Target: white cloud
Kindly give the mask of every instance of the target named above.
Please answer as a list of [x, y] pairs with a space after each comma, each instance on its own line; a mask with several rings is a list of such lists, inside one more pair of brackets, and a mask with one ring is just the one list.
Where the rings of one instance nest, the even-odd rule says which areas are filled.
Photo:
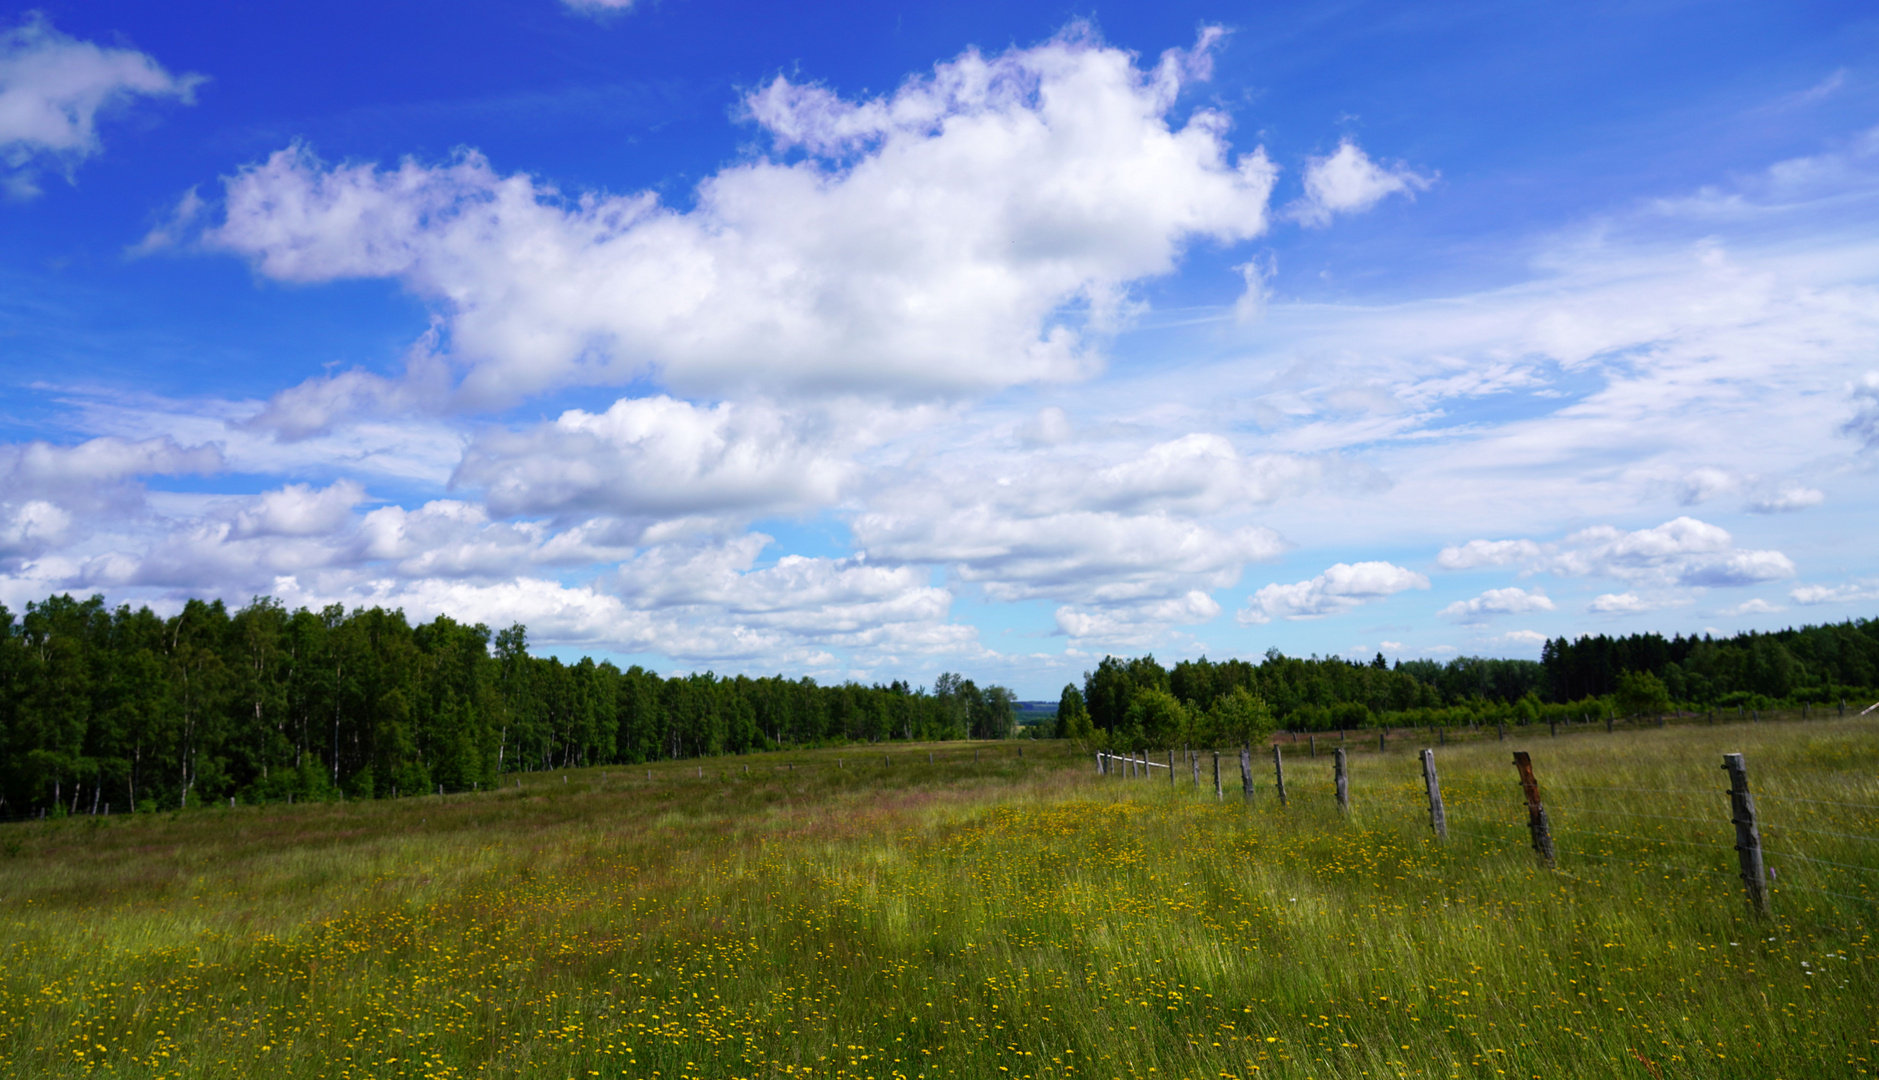
[[41, 441], [0, 445], [0, 569], [17, 568], [19, 559], [36, 557], [83, 538], [100, 527], [110, 527], [145, 514], [144, 493], [136, 481], [145, 476], [197, 474], [219, 471], [224, 463], [219, 447], [212, 445], [186, 447], [167, 437], [136, 441], [104, 436], [71, 446], [60, 446]]
[[1489, 590], [1474, 598], [1464, 601], [1457, 601], [1443, 608], [1438, 614], [1471, 622], [1480, 621], [1496, 615], [1517, 614], [1557, 610], [1554, 602], [1540, 591], [1529, 591], [1516, 587]]
[[520, 431], [486, 431], [467, 448], [452, 482], [483, 490], [490, 508], [500, 515], [601, 514], [658, 519], [729, 511], [748, 515], [816, 508], [835, 502], [854, 467], [843, 452], [859, 432], [835, 418], [785, 411], [759, 403], [704, 408], [664, 396], [619, 400], [602, 414], [570, 409], [555, 420]]
[[217, 471], [224, 465], [219, 447], [212, 444], [185, 447], [166, 437], [134, 441], [107, 436], [64, 447], [41, 441], [17, 444], [0, 444], [0, 494], [38, 493], [52, 498], [79, 490], [114, 484], [140, 476], [197, 474]]
[[1632, 591], [1620, 594], [1603, 594], [1595, 598], [1588, 607], [1590, 612], [1606, 614], [1634, 614], [1650, 610], [1655, 606], [1646, 602]]
[[1694, 505], [1719, 495], [1737, 490], [1741, 484], [1741, 479], [1728, 470], [1705, 466], [1694, 469], [1684, 475], [1680, 484], [1680, 502], [1684, 505]]
[[1183, 595], [1125, 606], [1083, 611], [1068, 605], [1057, 608], [1054, 621], [1059, 633], [1081, 641], [1098, 641], [1106, 644], [1143, 646], [1152, 643], [1157, 631], [1170, 624], [1194, 624], [1208, 621], [1220, 614], [1221, 606], [1210, 596], [1201, 590], [1193, 590]]
[[62, 508], [42, 500], [27, 500], [19, 503], [0, 502], [0, 568], [22, 556], [29, 557], [51, 549], [68, 538], [73, 521], [72, 515]]
[[324, 535], [340, 528], [350, 520], [353, 508], [365, 500], [366, 494], [362, 486], [353, 480], [342, 479], [319, 491], [306, 484], [291, 484], [277, 490], [262, 493], [236, 515], [230, 535], [244, 538], [272, 536], [293, 537]]
[[1291, 584], [1272, 583], [1260, 588], [1249, 600], [1249, 605], [1237, 614], [1241, 624], [1264, 624], [1276, 617], [1290, 620], [1311, 619], [1345, 612], [1365, 603], [1381, 600], [1407, 589], [1429, 589], [1430, 583], [1424, 575], [1387, 562], [1372, 561], [1353, 564], [1337, 563], [1315, 578]]
[[1434, 178], [1422, 176], [1400, 165], [1391, 169], [1378, 165], [1352, 140], [1347, 138], [1328, 156], [1310, 158], [1304, 175], [1305, 197], [1287, 207], [1292, 215], [1306, 225], [1319, 226], [1328, 224], [1335, 215], [1361, 212], [1371, 208], [1388, 196], [1399, 193], [1413, 197], [1414, 192], [1428, 189]]
[[7, 171], [0, 182], [17, 197], [37, 194], [35, 172], [45, 165], [70, 175], [78, 163], [103, 149], [96, 130], [98, 115], [140, 97], [173, 98], [189, 104], [201, 75], [172, 76], [150, 56], [130, 49], [101, 47], [57, 32], [39, 13], [29, 13], [21, 25], [0, 34], [0, 161]]
[[1171, 624], [1208, 621], [1220, 610], [1207, 592], [1234, 584], [1247, 562], [1271, 558], [1285, 546], [1273, 530], [1243, 522], [1247, 509], [1318, 485], [1340, 472], [1339, 462], [1242, 454], [1223, 436], [1196, 434], [1152, 444], [1070, 442], [1024, 449], [973, 446], [968, 436], [958, 448], [921, 456], [916, 465], [881, 472], [861, 494], [864, 506], [849, 519], [857, 543], [874, 560], [943, 566], [994, 601], [1052, 600], [1058, 602], [1057, 629], [1074, 638], [1122, 644], [1145, 641]]
[[1796, 572], [1792, 560], [1777, 550], [1737, 550], [1730, 534], [1723, 528], [1683, 515], [1656, 527], [1626, 532], [1610, 526], [1595, 526], [1575, 532], [1557, 543], [1542, 544], [1529, 540], [1505, 541], [1476, 541], [1442, 550], [1437, 562], [1449, 570], [1522, 561], [1529, 572], [1545, 571], [1555, 575], [1604, 577], [1656, 587], [1695, 587], [1738, 586], [1790, 577]]
[[1497, 642], [1510, 645], [1533, 646], [1543, 645], [1548, 639], [1547, 635], [1536, 631], [1528, 630], [1518, 630], [1505, 633], [1493, 639]]
[[1789, 482], [1779, 485], [1776, 489], [1752, 499], [1748, 505], [1749, 511], [1757, 513], [1776, 513], [1797, 511], [1820, 505], [1825, 500], [1824, 492], [1801, 484]]
[[1879, 599], [1879, 577], [1852, 581], [1839, 585], [1808, 585], [1798, 586], [1790, 591], [1790, 598], [1797, 603], [1810, 606], [1836, 603], [1867, 602]]
[[1867, 371], [1848, 389], [1848, 396], [1857, 407], [1855, 414], [1843, 423], [1840, 430], [1860, 440], [1864, 449], [1870, 450], [1879, 447], [1879, 371]]
[[625, 12], [633, 7], [637, 0], [563, 0], [564, 4], [575, 11], [587, 14], [605, 14]]
[[1540, 545], [1530, 540], [1512, 540], [1504, 541], [1472, 540], [1463, 545], [1444, 547], [1438, 555], [1437, 564], [1445, 570], [1466, 570], [1486, 566], [1501, 566], [1537, 558], [1541, 553]]
[[1781, 612], [1786, 609], [1780, 606], [1772, 604], [1760, 598], [1752, 598], [1725, 610], [1725, 614], [1735, 615], [1754, 614], [1769, 614]]
[[323, 165], [301, 146], [281, 151], [227, 181], [225, 218], [207, 242], [251, 258], [259, 272], [286, 282], [393, 276], [437, 303], [448, 325], [453, 361], [467, 369], [459, 392], [469, 404], [503, 403], [563, 385], [620, 383], [650, 372], [681, 393], [719, 396], [741, 386], [930, 396], [1084, 376], [1098, 363], [1097, 341], [1129, 311], [1131, 287], [1174, 270], [1186, 243], [1243, 240], [1264, 231], [1274, 169], [1260, 151], [1230, 159], [1224, 115], [1203, 108], [1177, 127], [1168, 120], [1180, 86], [1203, 66], [1193, 54], [1171, 53], [1150, 70], [1079, 32], [989, 58], [971, 51], [881, 98], [857, 102], [780, 77], [747, 97], [746, 112], [771, 138], [778, 154], [727, 167], [700, 183], [693, 210], [668, 208], [654, 194], [565, 196], [527, 176], [502, 176], [475, 153], [442, 165]]

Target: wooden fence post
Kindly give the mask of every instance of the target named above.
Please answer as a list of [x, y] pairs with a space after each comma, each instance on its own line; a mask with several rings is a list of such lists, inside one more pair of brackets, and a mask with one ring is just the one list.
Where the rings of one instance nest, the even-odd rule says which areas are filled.
[[1273, 758], [1275, 773], [1275, 781], [1278, 801], [1282, 808], [1288, 805], [1281, 750], [1276, 744], [1273, 748]]
[[1315, 734], [1310, 736], [1309, 743], [1309, 748], [1310, 756], [1315, 759], [1316, 755], [1316, 739]]
[[1733, 823], [1736, 829], [1736, 848], [1739, 857], [1740, 875], [1746, 887], [1749, 902], [1759, 915], [1770, 915], [1770, 900], [1767, 892], [1766, 877], [1753, 797], [1750, 791], [1744, 755], [1738, 753], [1725, 754], [1723, 768], [1729, 773]]
[[1213, 785], [1217, 801], [1223, 799], [1223, 794], [1220, 777], [1219, 760], [1221, 755], [1215, 749], [1212, 753], [1213, 765]]
[[1446, 727], [1438, 727], [1438, 744], [1445, 747], [1445, 741]]
[[1523, 751], [1514, 753], [1514, 763], [1519, 773], [1523, 791], [1527, 802], [1532, 847], [1543, 864], [1550, 869], [1556, 867], [1556, 855], [1547, 816], [1532, 769], [1529, 754]]
[[1556, 720], [1549, 720], [1549, 733], [1551, 737], [1557, 737], [1557, 721]]
[[1345, 749], [1341, 746], [1336, 750], [1335, 759], [1335, 784], [1337, 800], [1341, 812], [1348, 814], [1350, 807], [1349, 798], [1347, 766]]
[[1613, 733], [1613, 716], [1609, 711], [1606, 718], [1607, 724], [1607, 730], [1608, 734]]
[[1252, 777], [1250, 742], [1244, 742], [1240, 754], [1240, 765], [1241, 769], [1243, 802], [1250, 805], [1253, 800], [1254, 787]]
[[[1102, 753], [1099, 751], [1094, 754], [1096, 773], [1100, 777], [1103, 773], [1103, 768]], [[931, 752], [929, 755], [929, 761], [931, 764], [932, 757]]]
[[1504, 741], [1505, 733], [1505, 726], [1503, 721], [1497, 720], [1497, 741]]
[[1427, 792], [1432, 829], [1439, 839], [1446, 840], [1446, 820], [1434, 758], [1433, 750], [1425, 748], [1421, 753], [1422, 766]]
[[1384, 752], [1386, 749], [1387, 729], [1379, 730], [1379, 752]]
[[1167, 750], [1168, 762], [1168, 767], [1171, 789], [1176, 786], [1175, 757], [1172, 747]]
[[1188, 755], [1192, 773], [1193, 785], [1196, 791], [1200, 790], [1201, 784], [1199, 764], [1200, 759], [1198, 753], [1190, 748]]

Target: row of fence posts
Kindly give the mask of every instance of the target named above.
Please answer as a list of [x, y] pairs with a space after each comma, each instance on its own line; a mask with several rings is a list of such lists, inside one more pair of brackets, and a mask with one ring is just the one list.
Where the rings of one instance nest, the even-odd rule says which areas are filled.
[[[1723, 755], [1723, 769], [1729, 774], [1732, 823], [1736, 831], [1735, 849], [1748, 903], [1761, 916], [1771, 911], [1760, 833], [1744, 755], [1732, 753]], [[1539, 862], [1548, 869], [1556, 869], [1557, 857], [1550, 824], [1529, 752], [1519, 750], [1512, 755], [1527, 808], [1531, 846]], [[1147, 753], [1117, 755], [1102, 750], [1095, 753], [1096, 774], [1107, 777], [1125, 767], [1129, 778], [1148, 777], [1152, 768], [1167, 768], [1171, 785], [1176, 782], [1175, 751], [1169, 748], [1166, 764], [1151, 760]], [[1444, 842], [1449, 834], [1434, 749], [1425, 747], [1420, 753], [1431, 831]], [[1335, 753], [1334, 776], [1336, 798], [1341, 813], [1350, 811], [1349, 779], [1345, 749], [1340, 746]], [[1281, 747], [1274, 744], [1272, 752], [1276, 797], [1281, 808], [1289, 806]], [[1253, 798], [1251, 745], [1243, 745], [1239, 751], [1243, 801], [1251, 803]], [[1184, 747], [1195, 789], [1200, 789], [1202, 753]], [[1215, 800], [1223, 799], [1219, 750], [1211, 751]]]

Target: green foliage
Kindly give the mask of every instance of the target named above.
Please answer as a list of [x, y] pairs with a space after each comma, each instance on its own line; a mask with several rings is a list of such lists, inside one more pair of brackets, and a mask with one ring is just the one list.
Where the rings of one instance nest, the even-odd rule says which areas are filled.
[[1201, 741], [1215, 746], [1256, 745], [1264, 742], [1275, 728], [1276, 721], [1267, 702], [1241, 685], [1216, 699], [1205, 714], [1207, 737]]
[[1066, 684], [1060, 696], [1057, 714], [1057, 737], [1088, 743], [1095, 733], [1082, 693], [1074, 684]]
[[1134, 750], [1169, 747], [1178, 744], [1189, 734], [1190, 722], [1188, 711], [1170, 692], [1157, 686], [1151, 685], [1139, 688], [1132, 698], [1125, 720], [1120, 748]]
[[526, 629], [518, 624], [496, 632], [441, 617], [413, 627], [399, 610], [290, 610], [264, 597], [231, 614], [221, 602], [191, 601], [174, 617], [55, 595], [17, 617], [0, 606], [0, 818], [217, 805], [387, 796], [487, 789], [506, 774], [835, 742], [1012, 736], [1016, 718], [1014, 694], [948, 673], [930, 694], [903, 684], [818, 686], [810, 679], [720, 677], [707, 673], [664, 678], [640, 668], [530, 656]]
[[1669, 711], [1671, 706], [1670, 697], [1662, 680], [1647, 672], [1625, 672], [1620, 676], [1614, 699], [1620, 710], [1627, 714], [1657, 714]]

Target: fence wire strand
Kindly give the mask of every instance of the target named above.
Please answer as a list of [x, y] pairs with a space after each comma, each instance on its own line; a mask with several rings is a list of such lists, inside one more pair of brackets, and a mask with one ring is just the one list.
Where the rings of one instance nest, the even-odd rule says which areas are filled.
[[1759, 827], [1767, 830], [1809, 833], [1814, 835], [1827, 836], [1879, 843], [1879, 837], [1860, 834], [1849, 834], [1824, 830], [1810, 829], [1803, 827], [1783, 824], [1762, 822]]
[[1806, 862], [1845, 868], [1867, 873], [1879, 874], [1879, 867], [1843, 863], [1835, 861], [1783, 851], [1773, 851], [1764, 849], [1764, 855], [1769, 858], [1784, 859], [1796, 859]]
[[1705, 825], [1717, 824], [1715, 819], [1700, 819], [1675, 816], [1647, 814], [1623, 811], [1599, 809], [1568, 804], [1554, 804], [1561, 809], [1575, 813], [1589, 813], [1691, 823]]

